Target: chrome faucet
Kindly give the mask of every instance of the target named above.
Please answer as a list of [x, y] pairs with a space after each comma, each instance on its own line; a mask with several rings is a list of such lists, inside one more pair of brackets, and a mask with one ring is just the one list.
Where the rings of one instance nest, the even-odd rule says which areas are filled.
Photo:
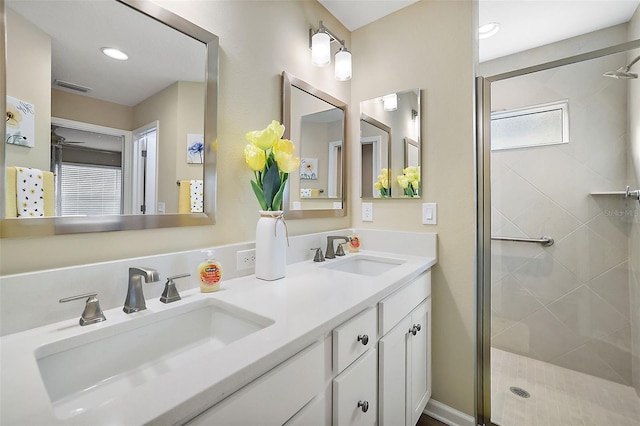
[[145, 282], [155, 282], [159, 280], [159, 275], [157, 271], [151, 268], [131, 267], [129, 270], [129, 274], [128, 289], [123, 311], [128, 314], [146, 309], [146, 304], [143, 292], [142, 283]]
[[344, 240], [345, 243], [347, 243], [351, 240], [349, 237], [339, 236], [327, 236], [327, 247], [325, 255], [325, 258], [329, 259], [333, 259], [337, 256], [343, 256], [345, 255], [344, 251], [342, 247], [343, 242], [339, 245], [337, 251], [334, 252], [334, 248], [333, 241], [336, 240]]

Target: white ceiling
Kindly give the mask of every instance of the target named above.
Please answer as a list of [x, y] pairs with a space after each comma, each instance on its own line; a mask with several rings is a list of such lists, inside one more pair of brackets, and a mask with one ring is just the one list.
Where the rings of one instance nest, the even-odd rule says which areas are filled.
[[[479, 25], [491, 22], [500, 22], [501, 30], [493, 37], [479, 41], [479, 57], [481, 62], [590, 32], [622, 23], [628, 22], [640, 3], [640, 0], [479, 0]], [[416, 1], [398, 0], [318, 0], [324, 7], [351, 31], [359, 28], [414, 3]]]

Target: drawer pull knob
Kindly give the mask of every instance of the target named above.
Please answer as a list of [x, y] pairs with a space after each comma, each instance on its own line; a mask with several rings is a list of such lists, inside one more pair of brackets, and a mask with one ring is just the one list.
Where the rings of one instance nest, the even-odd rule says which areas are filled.
[[358, 401], [358, 407], [361, 408], [362, 412], [366, 413], [368, 411], [369, 407], [369, 403], [366, 401]]
[[369, 340], [369, 339], [368, 335], [364, 334], [365, 335], [358, 335], [357, 340], [358, 341], [362, 343], [362, 344], [366, 346], [368, 344]]
[[421, 325], [419, 324], [414, 324], [410, 330], [409, 331], [411, 334], [415, 336], [417, 333], [417, 332], [421, 330]]

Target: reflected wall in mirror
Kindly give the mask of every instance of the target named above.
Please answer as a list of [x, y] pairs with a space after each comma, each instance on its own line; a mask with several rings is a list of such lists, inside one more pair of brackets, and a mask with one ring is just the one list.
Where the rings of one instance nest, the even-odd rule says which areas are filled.
[[420, 115], [420, 89], [411, 89], [360, 102], [361, 117], [360, 121], [361, 169], [361, 198], [419, 198], [421, 194], [421, 155], [420, 134], [421, 130]]
[[[6, 60], [6, 97], [28, 103], [34, 113], [32, 122], [19, 124], [34, 130], [33, 148], [4, 143], [4, 149], [2, 237], [8, 237], [211, 224], [214, 218], [216, 176], [214, 142], [216, 138], [218, 47], [218, 37], [152, 3], [130, 0], [45, 2], [39, 1], [5, 0]], [[21, 219], [15, 176], [22, 168], [35, 168], [52, 177], [52, 185], [45, 185], [46, 201], [54, 204], [53, 218]], [[128, 60], [117, 60], [103, 55], [103, 47], [117, 47], [128, 55]], [[6, 125], [6, 134], [17, 132], [13, 122]]]
[[291, 174], [283, 202], [287, 218], [345, 216], [345, 169], [346, 137], [346, 104], [285, 72], [283, 76], [283, 123], [285, 127], [285, 138], [292, 140], [296, 146], [297, 152], [301, 159], [300, 172]]

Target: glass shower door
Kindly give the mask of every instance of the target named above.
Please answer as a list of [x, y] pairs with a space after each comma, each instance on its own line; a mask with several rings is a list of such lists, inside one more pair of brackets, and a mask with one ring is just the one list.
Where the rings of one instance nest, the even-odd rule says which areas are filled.
[[629, 108], [640, 81], [607, 78], [602, 75], [627, 63], [633, 54], [625, 52], [497, 81], [491, 84], [491, 264], [490, 314], [491, 344], [491, 422], [501, 425], [640, 425], [640, 363], [638, 357], [640, 341], [640, 244], [640, 202], [627, 194], [626, 187], [637, 189], [639, 172], [628, 154], [634, 150], [640, 151], [640, 135], [629, 130], [640, 122], [640, 112]]

